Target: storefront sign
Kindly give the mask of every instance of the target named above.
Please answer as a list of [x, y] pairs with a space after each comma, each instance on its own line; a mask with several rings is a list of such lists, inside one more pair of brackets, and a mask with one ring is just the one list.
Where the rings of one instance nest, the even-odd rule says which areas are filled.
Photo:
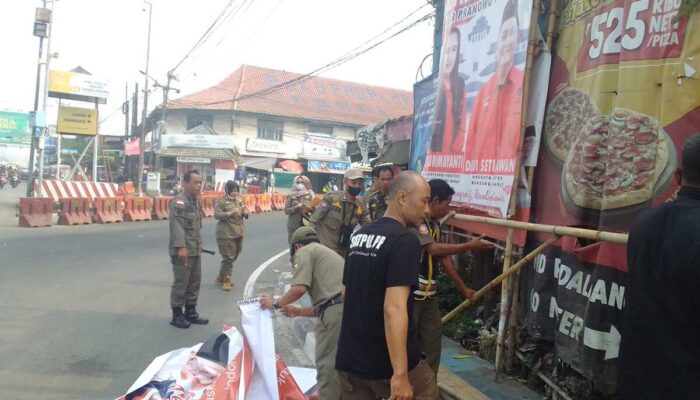
[[178, 163], [199, 164], [209, 164], [211, 163], [211, 159], [207, 158], [193, 157], [177, 157], [176, 159]]
[[198, 148], [219, 149], [227, 149], [231, 150], [235, 147], [233, 135], [204, 135], [182, 134], [166, 134], [161, 137], [161, 148], [176, 147]]
[[93, 109], [68, 107], [64, 107], [60, 106], [58, 113], [58, 122], [57, 129], [60, 134], [86, 135], [97, 135], [97, 112]]
[[346, 159], [347, 145], [345, 141], [336, 139], [328, 135], [312, 134], [307, 133], [304, 136], [302, 147], [302, 155], [305, 157], [311, 157], [338, 160], [342, 160]]
[[31, 135], [29, 129], [28, 122], [29, 114], [21, 113], [0, 111], [0, 138], [19, 138], [29, 136]]
[[322, 161], [309, 160], [307, 166], [308, 172], [326, 173], [333, 174], [343, 174], [346, 170], [350, 168], [350, 163], [346, 162]]
[[97, 101], [104, 104], [109, 94], [108, 81], [100, 79], [90, 75], [64, 71], [51, 71], [49, 79], [49, 96], [52, 97], [83, 101]]
[[125, 140], [124, 143], [124, 155], [127, 156], [133, 156], [140, 155], [140, 148], [139, 144], [140, 142], [140, 138], [135, 138], [132, 140]]
[[284, 143], [281, 141], [258, 139], [247, 139], [246, 146], [247, 151], [261, 152], [272, 153], [286, 153], [286, 150], [284, 148]]

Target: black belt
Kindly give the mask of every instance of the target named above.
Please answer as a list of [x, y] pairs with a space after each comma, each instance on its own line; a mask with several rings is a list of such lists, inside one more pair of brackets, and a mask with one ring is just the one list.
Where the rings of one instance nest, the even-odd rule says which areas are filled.
[[321, 319], [323, 315], [326, 310], [327, 309], [332, 306], [338, 304], [342, 303], [342, 298], [340, 293], [339, 293], [333, 297], [322, 304], [313, 307], [316, 315]]

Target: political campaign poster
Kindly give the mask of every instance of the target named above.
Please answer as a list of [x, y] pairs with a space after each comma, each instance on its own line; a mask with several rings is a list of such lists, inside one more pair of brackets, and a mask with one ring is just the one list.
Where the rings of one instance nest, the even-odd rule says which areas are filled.
[[[301, 387], [309, 393], [314, 390], [313, 370], [298, 368], [289, 369], [284, 362], [275, 352], [272, 310], [261, 310], [258, 298], [239, 302], [243, 333], [233, 327], [225, 327], [222, 333], [213, 336], [203, 343], [169, 352], [156, 358], [152, 362], [119, 400], [155, 400], [159, 399], [220, 400], [255, 399], [278, 400], [306, 400], [308, 397]], [[301, 386], [295, 380], [294, 372], [300, 377]]]
[[433, 75], [414, 84], [414, 108], [409, 169], [421, 174], [432, 136], [433, 119], [435, 108], [435, 98], [437, 89], [438, 75]]
[[532, 0], [505, 0], [452, 1], [446, 3], [441, 61], [436, 94], [432, 136], [422, 173], [429, 178], [443, 178], [455, 188], [453, 203], [478, 210], [498, 218], [507, 218], [509, 205], [521, 152], [523, 91], [532, 6]]
[[[669, 200], [678, 188], [673, 176], [680, 163], [679, 154], [686, 139], [700, 130], [700, 83], [696, 72], [700, 65], [700, 13], [679, 17], [680, 2], [661, 0], [610, 1], [592, 2], [575, 0], [563, 3], [557, 41], [553, 45], [553, 62], [540, 153], [536, 171], [531, 213], [535, 223], [583, 227], [602, 231], [627, 232], [640, 212]], [[563, 239], [524, 270], [522, 297], [526, 310], [524, 321], [531, 335], [553, 341], [560, 359], [593, 380], [611, 384], [615, 382], [622, 314], [624, 310], [627, 262], [626, 245], [584, 240]], [[547, 235], [535, 234], [529, 236], [533, 247], [543, 242]]]

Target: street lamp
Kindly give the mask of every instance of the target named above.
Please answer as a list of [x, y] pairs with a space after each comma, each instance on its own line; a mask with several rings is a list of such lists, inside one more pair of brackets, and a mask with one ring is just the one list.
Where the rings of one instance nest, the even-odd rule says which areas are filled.
[[[148, 75], [149, 69], [150, 47], [151, 32], [152, 12], [152, 3], [146, 0], [142, 1], [148, 5], [149, 20], [148, 25], [148, 33], [146, 59], [144, 91], [144, 102], [143, 109], [142, 126], [140, 139], [139, 167], [137, 180], [138, 184], [138, 192], [140, 196], [143, 192], [142, 188], [143, 180], [144, 154], [145, 148], [145, 138], [148, 107]], [[143, 11], [146, 11], [144, 7]]]

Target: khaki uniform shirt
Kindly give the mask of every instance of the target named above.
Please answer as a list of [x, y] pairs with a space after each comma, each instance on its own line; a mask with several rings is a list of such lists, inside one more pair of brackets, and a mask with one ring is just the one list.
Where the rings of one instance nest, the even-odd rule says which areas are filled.
[[[238, 196], [234, 199], [224, 196], [216, 200], [214, 207], [214, 216], [218, 221], [216, 229], [216, 235], [217, 239], [222, 239], [239, 238], [243, 237], [245, 233], [244, 224], [244, 217], [248, 212], [244, 201], [242, 197]], [[233, 211], [234, 215], [230, 216], [226, 214]]]
[[380, 190], [378, 190], [373, 192], [367, 196], [367, 204], [366, 206], [370, 217], [373, 222], [383, 217], [388, 207], [384, 193]]
[[169, 255], [177, 256], [177, 248], [187, 248], [188, 254], [191, 257], [199, 256], [201, 245], [202, 211], [200, 202], [198, 198], [191, 198], [185, 193], [180, 193], [169, 202], [170, 222]]
[[313, 197], [310, 193], [305, 194], [307, 195], [297, 197], [287, 196], [284, 213], [289, 216], [287, 224], [288, 228], [297, 228], [303, 226], [303, 215], [301, 209], [295, 207], [301, 204], [309, 205]]
[[[418, 289], [414, 291], [415, 299], [420, 300], [427, 298], [431, 298], [435, 296], [437, 292], [437, 277], [439, 265], [439, 258], [435, 258], [424, 249], [421, 254], [421, 261], [419, 273], [419, 285]], [[437, 221], [424, 219], [418, 228], [409, 228], [415, 234], [416, 234], [420, 242], [421, 247], [434, 243], [439, 242], [440, 236], [440, 229]]]
[[344, 259], [332, 250], [318, 243], [311, 243], [296, 251], [294, 261], [292, 285], [306, 285], [309, 289], [309, 294], [312, 300], [314, 306], [319, 306], [341, 293], [344, 264]]
[[326, 194], [323, 199], [316, 208], [314, 213], [310, 219], [310, 224], [317, 232], [321, 244], [335, 251], [343, 257], [348, 249], [341, 247], [339, 243], [342, 224], [355, 228], [358, 224], [363, 225], [371, 223], [369, 216], [362, 201], [356, 197], [354, 201], [349, 199], [349, 194], [345, 191], [341, 192], [335, 192]]

